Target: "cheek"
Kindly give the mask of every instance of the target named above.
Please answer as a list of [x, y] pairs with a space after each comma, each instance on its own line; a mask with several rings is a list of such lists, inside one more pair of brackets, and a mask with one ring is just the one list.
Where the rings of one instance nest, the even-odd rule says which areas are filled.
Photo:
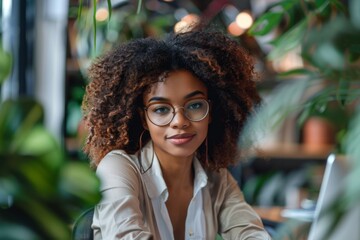
[[146, 124], [147, 122], [147, 130], [148, 130], [150, 134], [152, 139], [155, 140], [160, 138], [164, 138], [163, 137], [165, 133], [164, 128], [157, 126], [153, 124], [147, 119]]

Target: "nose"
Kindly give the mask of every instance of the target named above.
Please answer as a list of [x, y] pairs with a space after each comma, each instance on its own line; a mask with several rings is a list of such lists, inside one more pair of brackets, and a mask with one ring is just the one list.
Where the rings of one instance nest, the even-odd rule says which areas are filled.
[[190, 122], [186, 116], [185, 117], [184, 109], [179, 108], [178, 110], [174, 112], [174, 116], [171, 122], [170, 121], [170, 126], [174, 128], [184, 128], [188, 127]]

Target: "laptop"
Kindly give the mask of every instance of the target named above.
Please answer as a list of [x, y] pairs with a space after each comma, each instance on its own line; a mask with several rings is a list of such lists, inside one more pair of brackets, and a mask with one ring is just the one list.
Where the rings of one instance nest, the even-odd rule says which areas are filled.
[[[334, 231], [325, 239], [328, 240], [360, 240], [360, 202], [353, 208], [346, 212], [339, 222], [337, 223], [335, 228], [331, 226], [333, 215], [329, 212], [329, 208], [332, 204], [334, 200], [338, 199], [343, 193], [347, 183], [346, 181], [346, 177], [349, 170], [349, 165], [346, 158], [343, 156], [332, 154], [328, 157], [323, 178], [317, 203], [315, 209], [313, 220], [310, 229], [308, 240], [320, 240], [324, 238], [331, 228]], [[358, 182], [353, 184], [359, 184]]]

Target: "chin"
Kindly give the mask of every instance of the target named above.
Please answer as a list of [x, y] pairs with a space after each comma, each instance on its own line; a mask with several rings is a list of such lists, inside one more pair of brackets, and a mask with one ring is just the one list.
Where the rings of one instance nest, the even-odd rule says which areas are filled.
[[169, 154], [176, 157], [186, 157], [193, 156], [197, 150], [199, 146], [170, 146], [170, 147], [166, 149]]

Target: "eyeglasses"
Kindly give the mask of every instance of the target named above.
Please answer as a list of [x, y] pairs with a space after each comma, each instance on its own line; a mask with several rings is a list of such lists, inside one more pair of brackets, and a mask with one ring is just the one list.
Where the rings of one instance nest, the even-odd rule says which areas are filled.
[[[167, 125], [172, 121], [175, 116], [176, 112], [174, 106], [168, 103], [158, 102], [154, 102], [145, 107], [144, 109], [146, 112], [148, 119], [154, 124], [158, 126], [163, 126]], [[185, 103], [183, 107], [178, 107], [184, 109], [184, 115], [187, 119], [191, 121], [196, 122], [203, 120], [207, 116], [209, 112], [209, 101], [204, 99], [194, 99]]]

